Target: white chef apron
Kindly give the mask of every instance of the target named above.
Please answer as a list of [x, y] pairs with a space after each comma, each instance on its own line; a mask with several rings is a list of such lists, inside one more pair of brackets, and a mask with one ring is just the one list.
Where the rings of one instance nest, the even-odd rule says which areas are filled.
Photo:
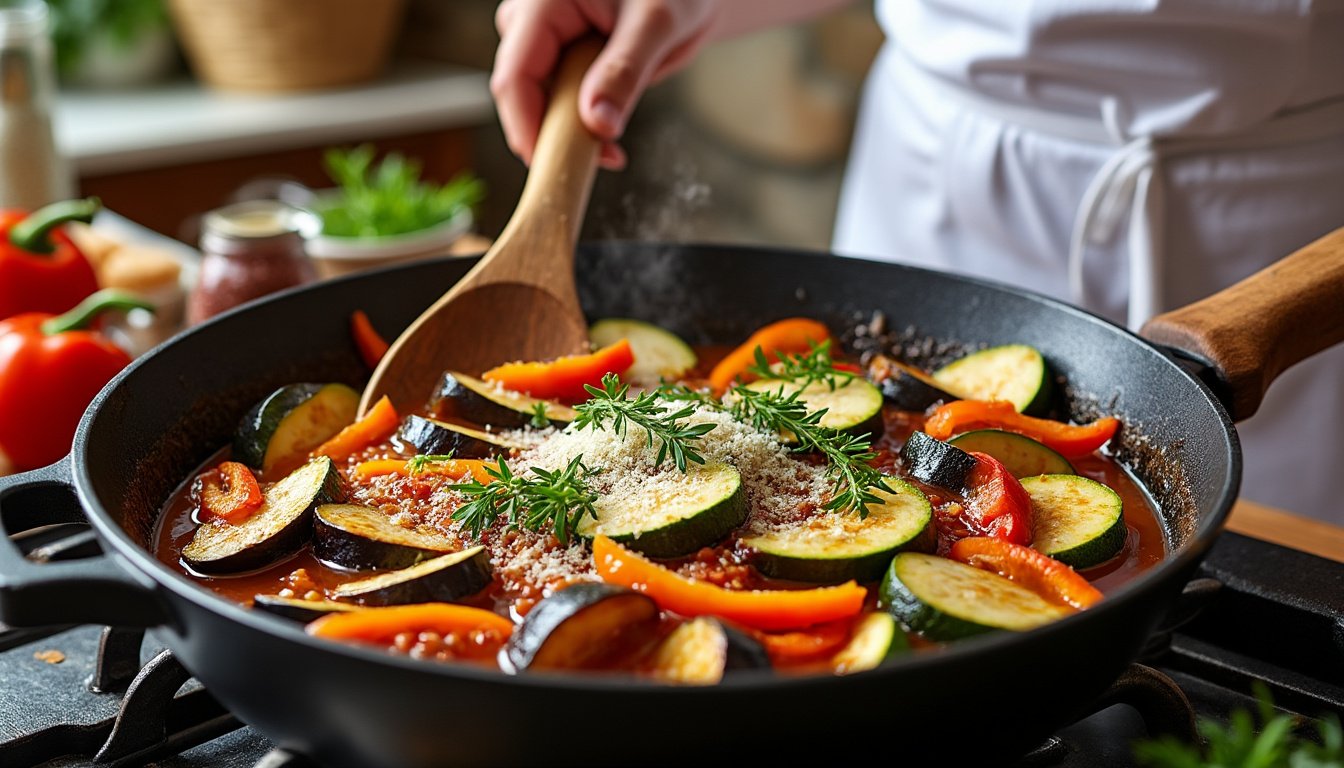
[[[838, 253], [882, 257], [999, 280], [1069, 300], [1135, 329], [1151, 316], [1223, 288], [1344, 223], [1344, 3], [1079, 0], [988, 2], [981, 0], [879, 0], [878, 11], [889, 39], [869, 78], [839, 210], [834, 247]], [[1344, 507], [1332, 485], [1344, 466], [1344, 351], [1341, 346], [1287, 372], [1273, 385], [1259, 414], [1239, 426], [1246, 462], [1242, 493], [1247, 498], [1344, 524]]]

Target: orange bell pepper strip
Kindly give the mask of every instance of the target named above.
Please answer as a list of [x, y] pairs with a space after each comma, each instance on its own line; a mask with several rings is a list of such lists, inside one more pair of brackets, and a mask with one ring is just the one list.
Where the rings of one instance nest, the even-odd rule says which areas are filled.
[[952, 559], [1005, 577], [1057, 604], [1082, 610], [1102, 600], [1102, 593], [1083, 577], [1064, 564], [1036, 550], [999, 539], [986, 537], [970, 537], [954, 542], [949, 553]]
[[627, 339], [621, 340], [588, 354], [563, 357], [547, 362], [516, 362], [503, 364], [481, 374], [484, 380], [497, 383], [507, 389], [541, 399], [556, 399], [571, 403], [588, 400], [585, 385], [600, 387], [602, 377], [608, 373], [620, 375], [634, 365], [635, 357]]
[[[482, 484], [490, 484], [495, 478], [486, 471], [487, 461], [472, 459], [447, 459], [425, 463], [418, 474], [443, 475], [456, 479], [462, 479], [469, 475]], [[381, 459], [362, 462], [353, 468], [352, 473], [357, 480], [364, 480], [379, 476], [394, 474], [408, 476], [412, 475], [409, 461], [400, 459]]]
[[513, 630], [513, 622], [493, 612], [469, 606], [445, 603], [416, 604], [366, 609], [342, 613], [332, 613], [319, 618], [307, 625], [307, 633], [317, 637], [391, 644], [399, 634], [406, 632], [435, 632], [442, 635], [476, 632], [493, 633], [500, 642], [508, 638]]
[[1081, 458], [1092, 453], [1112, 438], [1120, 426], [1120, 421], [1112, 417], [1105, 417], [1084, 425], [1074, 425], [1022, 415], [1010, 403], [1003, 401], [987, 401], [961, 400], [945, 404], [936, 409], [925, 422], [924, 431], [932, 437], [944, 440], [959, 432], [987, 427], [997, 428], [1025, 435], [1042, 443], [1069, 459]]
[[310, 458], [321, 456], [328, 456], [334, 461], [342, 461], [357, 452], [382, 441], [391, 435], [400, 424], [400, 417], [387, 396], [382, 396], [364, 417], [349, 425], [320, 445], [309, 454]]
[[769, 362], [777, 362], [781, 353], [800, 354], [809, 352], [813, 347], [830, 339], [829, 330], [820, 322], [806, 318], [789, 318], [772, 323], [757, 330], [742, 344], [733, 350], [711, 369], [708, 379], [715, 393], [723, 393], [735, 380], [750, 381], [755, 378], [747, 369], [755, 363], [755, 349], [759, 346]]
[[242, 523], [262, 506], [264, 498], [258, 483], [250, 468], [238, 462], [226, 461], [201, 476], [200, 499], [201, 516], [203, 520], [221, 519], [233, 524]]
[[1018, 480], [997, 460], [987, 454], [970, 452], [978, 463], [968, 476], [965, 493], [966, 504], [960, 516], [961, 522], [975, 534], [993, 537], [1021, 545], [1029, 544], [1033, 535], [1033, 512], [1029, 495]]
[[804, 590], [775, 590], [733, 591], [713, 584], [684, 577], [624, 548], [607, 537], [598, 535], [593, 541], [593, 554], [596, 570], [603, 581], [627, 587], [647, 594], [663, 609], [688, 617], [712, 615], [760, 630], [798, 629], [857, 615], [863, 606], [867, 590], [852, 581], [838, 586]]
[[370, 370], [375, 369], [389, 348], [389, 344], [375, 329], [367, 315], [363, 310], [357, 310], [350, 315], [350, 328], [352, 339], [363, 361]]

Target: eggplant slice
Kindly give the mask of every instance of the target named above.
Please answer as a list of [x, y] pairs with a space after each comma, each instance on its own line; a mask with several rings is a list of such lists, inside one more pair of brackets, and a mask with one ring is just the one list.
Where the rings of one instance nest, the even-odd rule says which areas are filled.
[[414, 446], [422, 454], [452, 455], [458, 458], [487, 458], [498, 454], [526, 448], [526, 444], [511, 440], [501, 435], [419, 416], [411, 415], [404, 420], [399, 431], [399, 438]]
[[492, 579], [491, 567], [483, 546], [476, 546], [469, 549], [440, 556], [400, 570], [380, 574], [339, 586], [332, 593], [335, 598], [351, 600], [361, 605], [374, 606], [398, 605], [431, 602], [453, 602], [480, 592]]
[[713, 618], [699, 617], [678, 627], [659, 645], [651, 660], [651, 670], [655, 679], [664, 682], [688, 685], [712, 685], [721, 682], [726, 675], [749, 669], [769, 669], [771, 665], [767, 652], [756, 639]]
[[515, 671], [566, 670], [608, 668], [621, 659], [641, 652], [654, 641], [660, 619], [657, 604], [646, 595], [622, 587], [599, 583], [581, 583], [563, 589], [537, 603], [516, 628], [506, 646], [506, 654]]
[[183, 562], [197, 573], [212, 575], [223, 575], [254, 571], [273, 565], [298, 553], [308, 542], [312, 535], [314, 510], [320, 505], [345, 501], [344, 486], [332, 460], [326, 456], [311, 460], [266, 490], [262, 506], [249, 518], [238, 524], [215, 520], [202, 524], [182, 553]]
[[308, 600], [282, 597], [277, 595], [259, 595], [254, 596], [253, 603], [254, 609], [306, 624], [328, 614], [360, 610], [359, 606], [323, 600]]
[[937, 402], [952, 402], [960, 398], [942, 388], [930, 374], [884, 355], [876, 355], [869, 364], [869, 375], [878, 386], [885, 399], [901, 410], [912, 411], [923, 411]]
[[520, 428], [533, 423], [539, 404], [547, 421], [561, 428], [577, 417], [577, 412], [567, 406], [499, 388], [487, 382], [456, 371], [445, 371], [435, 391], [430, 406], [434, 414], [455, 416], [469, 422], [506, 428]]
[[313, 553], [320, 561], [341, 568], [356, 570], [400, 569], [455, 551], [459, 546], [449, 539], [402, 527], [381, 511], [355, 504], [330, 504], [317, 507], [314, 518]]

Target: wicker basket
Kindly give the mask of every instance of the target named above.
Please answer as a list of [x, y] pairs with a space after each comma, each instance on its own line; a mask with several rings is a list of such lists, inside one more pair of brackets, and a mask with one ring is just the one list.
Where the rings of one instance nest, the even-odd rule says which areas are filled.
[[404, 8], [404, 0], [169, 0], [173, 21], [193, 69], [202, 81], [216, 88], [238, 91], [293, 91], [346, 85], [374, 78], [386, 63]]

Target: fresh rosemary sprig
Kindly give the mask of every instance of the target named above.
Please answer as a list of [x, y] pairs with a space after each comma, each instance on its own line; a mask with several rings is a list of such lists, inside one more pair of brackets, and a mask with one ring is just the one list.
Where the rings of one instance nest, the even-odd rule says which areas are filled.
[[775, 379], [791, 381], [803, 388], [815, 382], [824, 382], [831, 391], [848, 384], [856, 374], [836, 369], [831, 352], [831, 342], [828, 338], [820, 343], [809, 342], [810, 351], [806, 353], [790, 354], [780, 354], [778, 363], [771, 364], [761, 347], [757, 346], [754, 351], [755, 363], [748, 367], [749, 372], [763, 379]]
[[821, 426], [820, 421], [827, 410], [808, 412], [805, 404], [800, 398], [801, 390], [796, 389], [786, 395], [781, 387], [775, 390], [758, 390], [736, 385], [732, 390], [732, 413], [738, 420], [752, 424], [757, 429], [793, 436], [798, 451], [815, 451], [824, 455], [828, 462], [828, 472], [833, 484], [832, 498], [824, 505], [829, 511], [845, 512], [854, 511], [862, 518], [867, 516], [866, 504], [882, 502], [873, 492], [874, 488], [893, 493], [883, 474], [869, 464], [876, 456], [867, 437], [858, 437]]
[[584, 385], [591, 397], [588, 401], [575, 407], [579, 415], [572, 423], [573, 428], [580, 430], [591, 427], [600, 430], [606, 430], [609, 424], [616, 435], [625, 436], [628, 423], [644, 429], [650, 448], [657, 439], [659, 446], [654, 463], [656, 469], [669, 454], [677, 469], [686, 473], [688, 461], [704, 465], [705, 460], [691, 444], [716, 427], [713, 423], [688, 424], [684, 421], [694, 413], [695, 408], [692, 404], [671, 413], [657, 392], [645, 392], [632, 400], [627, 396], [629, 384], [622, 384], [615, 374], [605, 374], [601, 380], [602, 388]]
[[537, 429], [544, 429], [551, 426], [551, 421], [547, 414], [547, 408], [545, 403], [541, 402], [537, 402], [532, 405], [531, 411], [532, 415], [530, 421], [530, 425]]
[[597, 517], [593, 505], [599, 495], [588, 486], [587, 478], [595, 472], [584, 466], [581, 455], [576, 457], [563, 469], [550, 471], [535, 467], [530, 470], [531, 475], [514, 474], [501, 456], [495, 466], [485, 465], [485, 470], [493, 479], [488, 483], [473, 481], [455, 486], [455, 490], [470, 500], [453, 512], [452, 519], [462, 522], [474, 539], [479, 539], [482, 532], [502, 517], [512, 526], [536, 532], [549, 527], [561, 544], [566, 544], [584, 516]]
[[425, 471], [430, 463], [439, 463], [449, 461], [453, 459], [453, 453], [447, 454], [417, 454], [407, 461], [406, 466], [408, 474], [413, 475], [417, 475]]

